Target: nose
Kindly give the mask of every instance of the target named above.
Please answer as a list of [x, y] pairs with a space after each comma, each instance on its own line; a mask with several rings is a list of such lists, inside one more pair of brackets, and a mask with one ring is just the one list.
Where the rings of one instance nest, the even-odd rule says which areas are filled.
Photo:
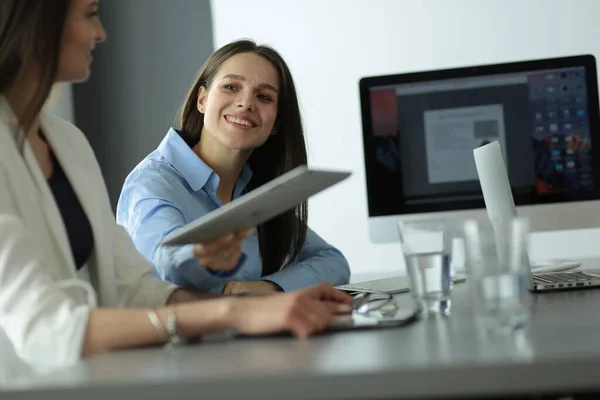
[[100, 43], [104, 42], [107, 38], [107, 35], [102, 23], [99, 20], [98, 22], [98, 26], [96, 32], [96, 43]]
[[236, 100], [236, 107], [238, 108], [242, 108], [249, 111], [253, 111], [255, 108], [255, 99], [253, 93], [250, 92], [252, 91], [245, 90], [244, 91], [240, 91], [238, 98]]

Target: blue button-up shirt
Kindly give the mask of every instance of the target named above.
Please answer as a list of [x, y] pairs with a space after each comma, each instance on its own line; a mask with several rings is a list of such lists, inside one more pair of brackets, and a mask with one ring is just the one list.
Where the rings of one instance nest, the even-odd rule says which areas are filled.
[[[175, 246], [161, 246], [160, 242], [171, 232], [224, 205], [216, 194], [219, 183], [219, 176], [196, 155], [175, 130], [171, 128], [157, 149], [135, 167], [126, 179], [117, 206], [117, 223], [125, 227], [139, 251], [153, 263], [156, 276], [182, 286], [217, 293], [221, 292], [225, 283], [230, 280], [245, 281], [267, 280], [273, 282], [286, 291], [307, 287], [324, 281], [336, 285], [349, 283], [350, 274], [349, 266], [343, 255], [309, 228], [304, 246], [293, 264], [270, 275], [262, 277], [262, 267], [257, 232], [244, 240], [242, 251], [245, 256], [242, 263], [232, 276], [225, 277], [214, 274], [200, 265], [193, 254], [193, 245]], [[250, 168], [246, 165], [236, 183], [233, 194], [234, 199], [242, 195], [252, 175]]]

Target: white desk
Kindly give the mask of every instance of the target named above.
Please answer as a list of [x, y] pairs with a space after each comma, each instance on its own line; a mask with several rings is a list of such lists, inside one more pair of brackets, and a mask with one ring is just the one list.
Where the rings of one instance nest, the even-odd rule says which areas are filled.
[[468, 283], [455, 285], [451, 318], [422, 320], [404, 328], [364, 332], [341, 333], [300, 341], [289, 338], [252, 339], [224, 343], [202, 344], [170, 351], [149, 349], [102, 355], [65, 370], [41, 377], [20, 372], [18, 380], [0, 390], [0, 398], [65, 399], [99, 399], [108, 400], [118, 398], [169, 399], [243, 399], [247, 398], [312, 399], [334, 399], [411, 398], [504, 396], [512, 394], [560, 393], [586, 391], [600, 391], [600, 289], [593, 289], [532, 295], [533, 313], [526, 341], [519, 345], [503, 340], [487, 341], [480, 337], [470, 311]]

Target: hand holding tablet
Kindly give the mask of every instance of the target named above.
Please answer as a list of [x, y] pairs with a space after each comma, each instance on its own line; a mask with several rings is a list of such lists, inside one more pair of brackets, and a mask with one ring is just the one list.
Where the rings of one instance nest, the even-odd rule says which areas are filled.
[[312, 169], [304, 164], [251, 191], [210, 213], [169, 234], [163, 241], [163, 245], [178, 245], [202, 243], [206, 243], [230, 233], [254, 227], [294, 207], [311, 196], [341, 181], [350, 176], [351, 172], [347, 171], [340, 171]]

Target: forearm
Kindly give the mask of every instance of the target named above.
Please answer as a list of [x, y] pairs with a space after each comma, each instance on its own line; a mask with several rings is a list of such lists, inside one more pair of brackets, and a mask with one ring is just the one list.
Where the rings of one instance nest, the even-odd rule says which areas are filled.
[[335, 285], [345, 284], [349, 282], [350, 273], [348, 265], [343, 259], [316, 256], [285, 268], [272, 274], [263, 277], [262, 280], [272, 281], [281, 287], [286, 292], [300, 289], [325, 282]]
[[173, 291], [167, 300], [167, 305], [179, 304], [184, 303], [202, 300], [214, 299], [216, 298], [223, 297], [219, 294], [208, 293], [202, 292], [194, 291], [182, 288], [180, 288]]
[[229, 281], [224, 287], [223, 294], [226, 295], [251, 294], [251, 295], [270, 294], [284, 290], [275, 283], [270, 281], [262, 280], [260, 281]]
[[287, 292], [315, 285], [319, 283], [326, 282], [335, 285], [348, 284], [350, 277], [350, 269], [348, 261], [338, 249], [329, 244], [313, 231], [309, 228], [307, 232], [306, 240], [303, 248], [296, 258], [293, 264], [272, 274], [262, 277], [263, 280], [268, 280], [274, 282]]
[[[169, 339], [154, 326], [149, 317], [150, 309], [106, 309], [98, 308], [90, 311], [82, 352], [82, 356], [86, 357], [109, 351], [162, 344]], [[231, 310], [235, 299], [229, 299], [223, 298], [182, 304], [170, 308], [175, 314], [178, 328], [184, 337], [193, 337], [209, 332], [231, 328]], [[165, 328], [168, 318], [169, 308], [164, 307], [155, 310], [158, 317]]]
[[149, 320], [148, 315], [149, 309], [112, 309], [98, 308], [90, 311], [88, 321], [82, 352], [82, 356], [86, 357], [113, 350], [152, 345], [164, 342], [167, 338], [161, 338], [156, 329]]

